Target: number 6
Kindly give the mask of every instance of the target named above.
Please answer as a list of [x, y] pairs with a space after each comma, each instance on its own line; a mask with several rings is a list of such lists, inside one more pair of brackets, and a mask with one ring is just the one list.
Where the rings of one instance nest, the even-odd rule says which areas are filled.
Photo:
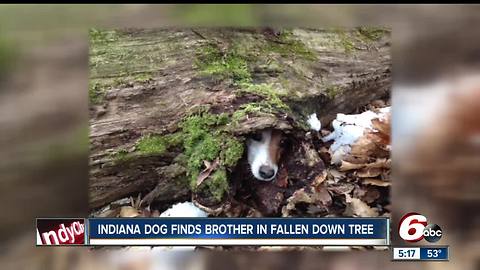
[[427, 218], [424, 216], [417, 213], [412, 213], [405, 214], [402, 218], [399, 225], [399, 236], [404, 240], [411, 242], [417, 242], [424, 238], [423, 231], [427, 223]]

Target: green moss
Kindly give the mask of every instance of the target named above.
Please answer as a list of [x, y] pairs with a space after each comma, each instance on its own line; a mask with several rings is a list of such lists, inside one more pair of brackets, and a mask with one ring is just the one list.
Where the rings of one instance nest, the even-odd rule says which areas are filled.
[[134, 77], [135, 82], [144, 83], [146, 83], [152, 81], [153, 79], [152, 75], [148, 73], [143, 73], [145, 74], [139, 74]]
[[229, 138], [228, 137], [224, 143], [224, 151], [222, 151], [222, 155], [221, 158], [223, 162], [224, 165], [228, 167], [234, 167], [242, 156], [244, 152], [244, 146], [243, 142], [235, 139]]
[[222, 168], [217, 170], [211, 175], [209, 180], [206, 184], [208, 189], [212, 195], [217, 201], [221, 201], [225, 193], [228, 191], [229, 185], [226, 171]]
[[336, 48], [343, 48], [344, 52], [349, 54], [354, 52], [360, 48], [367, 46], [376, 41], [380, 40], [385, 34], [389, 32], [387, 29], [379, 27], [358, 27], [351, 31], [348, 31], [344, 29], [334, 29], [336, 36], [332, 41], [333, 46]]
[[89, 85], [89, 99], [92, 104], [98, 104], [102, 103], [105, 97], [106, 92], [111, 89], [119, 87], [125, 87], [128, 83], [128, 78], [119, 77], [117, 78], [112, 78], [99, 80], [95, 79], [90, 80]]
[[[238, 92], [238, 94], [246, 93], [250, 93], [255, 94], [264, 98], [266, 98], [262, 102], [261, 106], [271, 110], [275, 109], [283, 111], [290, 111], [290, 108], [284, 103], [280, 97], [285, 96], [285, 94], [281, 93], [271, 84], [261, 83], [263, 84], [242, 84], [241, 87], [242, 87]], [[252, 109], [254, 108], [249, 108]]]
[[90, 82], [89, 87], [89, 99], [92, 104], [98, 104], [102, 102], [104, 98], [106, 90], [106, 88], [101, 84], [97, 82]]
[[[213, 132], [216, 126], [225, 125], [228, 120], [228, 115], [226, 114], [215, 115], [207, 113], [203, 113], [196, 115], [191, 115], [185, 118], [181, 124], [182, 132], [184, 135], [184, 142], [185, 154], [189, 157], [189, 166], [194, 164], [197, 169], [201, 167], [203, 160], [211, 160], [218, 154], [219, 150], [218, 141]], [[201, 147], [207, 147], [202, 151]], [[205, 157], [205, 159], [200, 158]]]
[[105, 85], [107, 89], [116, 87], [112, 85], [121, 86], [128, 85], [132, 83], [148, 83], [152, 81], [155, 73], [159, 70], [161, 70], [168, 66], [174, 65], [176, 60], [168, 56], [173, 52], [177, 52], [185, 46], [179, 42], [175, 42], [167, 37], [159, 36], [155, 36], [155, 42], [145, 44], [144, 34], [149, 32], [136, 32], [134, 36], [131, 32], [119, 30], [113, 31], [109, 31], [94, 29], [90, 29], [90, 45], [89, 56], [90, 78], [95, 81]]
[[201, 75], [214, 76], [221, 80], [230, 79], [235, 83], [251, 82], [251, 76], [245, 56], [238, 54], [233, 50], [224, 54], [218, 48], [218, 47], [212, 44], [201, 47], [197, 53], [197, 58], [195, 62], [195, 67], [199, 70]]
[[261, 105], [263, 104], [260, 103], [247, 103], [249, 104], [244, 104], [240, 106], [238, 110], [235, 111], [232, 115], [232, 123], [236, 124], [249, 115], [256, 114], [263, 112], [264, 112], [267, 107]]
[[271, 41], [264, 46], [263, 50], [267, 52], [275, 52], [285, 57], [301, 58], [309, 60], [315, 60], [317, 59], [314, 53], [301, 41], [295, 38], [292, 31], [284, 30], [279, 35], [279, 42]]
[[94, 29], [96, 28], [91, 28], [89, 31], [90, 40], [92, 44], [103, 44], [118, 41], [119, 37], [119, 36], [118, 32], [113, 30], [109, 31]]
[[[205, 160], [209, 161], [213, 161], [217, 157], [218, 157], [221, 150], [221, 141], [217, 138], [210, 134], [203, 134], [201, 138], [197, 142], [193, 144], [185, 143], [186, 149], [186, 154], [188, 157], [188, 161], [187, 165], [192, 175], [197, 175], [201, 169]], [[196, 177], [192, 177], [192, 181], [194, 182], [196, 181]]]
[[370, 27], [362, 26], [364, 27], [360, 27], [356, 28], [357, 34], [362, 41], [367, 42], [371, 42], [380, 40], [388, 31], [387, 29], [378, 27]]
[[[203, 169], [204, 160], [212, 162], [218, 158], [220, 162], [218, 169], [205, 182], [208, 188], [208, 192], [213, 195], [215, 199], [220, 200], [228, 186], [226, 173], [226, 169], [234, 167], [243, 154], [243, 142], [226, 131], [227, 125], [230, 121], [230, 117], [227, 113], [217, 114], [212, 114], [207, 111], [200, 111], [200, 113], [187, 116], [180, 125], [182, 130], [184, 151], [187, 170], [187, 174], [190, 178], [190, 185], [193, 190], [197, 190], [197, 180], [198, 176]], [[199, 187], [201, 190], [205, 187]], [[225, 180], [220, 181], [221, 178]]]
[[281, 95], [274, 87], [273, 84], [261, 83], [263, 84], [242, 84], [242, 91], [253, 93], [263, 96], [268, 97], [277, 97]]
[[218, 136], [214, 136], [213, 132], [216, 126], [225, 124], [228, 117], [224, 114], [220, 115], [215, 115], [207, 113], [205, 113], [198, 115], [193, 115], [186, 117], [181, 125], [184, 136], [184, 140], [183, 143], [190, 173], [193, 174], [194, 171], [199, 172], [203, 164], [203, 160], [213, 161], [218, 155], [221, 149], [221, 143], [219, 140]]
[[[262, 100], [241, 105], [232, 115], [232, 128], [235, 128], [241, 121], [250, 116], [273, 116], [280, 114], [287, 114], [291, 116], [299, 115], [294, 112], [289, 104], [292, 97], [287, 96], [287, 94], [279, 91], [273, 84], [242, 84], [242, 88], [235, 93], [240, 96], [247, 94], [253, 94], [262, 97]], [[281, 99], [285, 97], [285, 101]]]
[[121, 77], [108, 78], [96, 79], [91, 79], [89, 83], [89, 99], [92, 104], [99, 104], [103, 102], [106, 92], [111, 89], [128, 87], [132, 83], [138, 85], [142, 85], [147, 84], [153, 81], [153, 76], [149, 73], [144, 73], [133, 76]]
[[162, 136], [154, 135], [147, 135], [141, 138], [136, 144], [136, 151], [142, 154], [147, 155], [160, 155], [164, 153], [169, 147], [174, 146], [180, 144], [182, 140], [182, 136], [178, 133], [173, 133], [175, 134], [170, 134]]
[[[234, 167], [243, 154], [244, 149], [242, 140], [235, 137], [226, 131], [226, 127], [229, 122], [230, 117], [227, 113], [217, 114], [211, 114], [204, 108], [186, 116], [180, 124], [181, 130], [176, 133], [162, 136], [156, 135], [146, 135], [137, 141], [134, 153], [129, 153], [123, 150], [113, 154], [112, 157], [115, 161], [125, 161], [138, 154], [145, 155], [163, 155], [170, 147], [182, 145], [184, 149], [183, 154], [180, 155], [173, 161], [185, 169], [186, 177], [175, 177], [183, 182], [187, 177], [190, 187], [195, 191], [206, 191], [219, 202], [228, 189], [228, 180], [226, 170]], [[217, 159], [220, 161], [218, 168], [211, 175], [201, 186], [197, 187], [197, 177], [204, 168], [204, 161], [208, 161], [212, 162]]]
[[330, 85], [326, 87], [325, 92], [326, 96], [331, 99], [335, 98], [335, 97], [341, 90], [342, 89], [338, 86], [334, 85]]
[[[126, 77], [117, 77], [112, 79], [111, 82], [107, 81], [104, 81], [104, 86], [107, 87], [111, 88], [118, 87], [122, 87], [127, 85], [128, 83], [128, 78]], [[105, 83], [108, 82], [108, 84]]]
[[336, 42], [335, 46], [343, 48], [344, 52], [348, 54], [352, 53], [355, 49], [355, 43], [353, 39], [350, 35], [350, 33], [342, 29], [338, 29], [334, 31], [338, 34], [338, 39]]
[[132, 154], [130, 154], [127, 150], [123, 149], [120, 150], [111, 154], [110, 156], [113, 161], [119, 163], [119, 162], [123, 162], [131, 160], [133, 158]]

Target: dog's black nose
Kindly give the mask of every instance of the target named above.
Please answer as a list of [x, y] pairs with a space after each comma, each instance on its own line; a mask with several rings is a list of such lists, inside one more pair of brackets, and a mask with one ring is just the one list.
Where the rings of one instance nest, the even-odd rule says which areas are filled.
[[273, 177], [275, 172], [273, 168], [269, 166], [262, 165], [259, 169], [259, 173], [261, 177], [265, 179], [269, 179], [269, 178]]

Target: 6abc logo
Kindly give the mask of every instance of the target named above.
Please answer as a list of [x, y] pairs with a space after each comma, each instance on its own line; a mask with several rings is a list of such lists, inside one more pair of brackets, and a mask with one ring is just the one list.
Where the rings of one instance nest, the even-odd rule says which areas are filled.
[[412, 212], [403, 216], [401, 220], [400, 220], [398, 232], [400, 237], [404, 240], [411, 242], [417, 242], [423, 239], [431, 243], [436, 242], [440, 240], [442, 236], [442, 230], [439, 225], [435, 224], [427, 224], [427, 218], [419, 213]]

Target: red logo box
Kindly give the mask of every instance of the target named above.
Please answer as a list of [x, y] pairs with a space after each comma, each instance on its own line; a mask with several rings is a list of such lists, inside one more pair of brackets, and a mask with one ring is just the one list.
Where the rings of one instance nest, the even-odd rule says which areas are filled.
[[37, 245], [84, 245], [85, 241], [85, 219], [72, 218], [70, 219], [65, 218], [61, 219], [53, 218], [38, 218], [36, 223], [37, 235]]

